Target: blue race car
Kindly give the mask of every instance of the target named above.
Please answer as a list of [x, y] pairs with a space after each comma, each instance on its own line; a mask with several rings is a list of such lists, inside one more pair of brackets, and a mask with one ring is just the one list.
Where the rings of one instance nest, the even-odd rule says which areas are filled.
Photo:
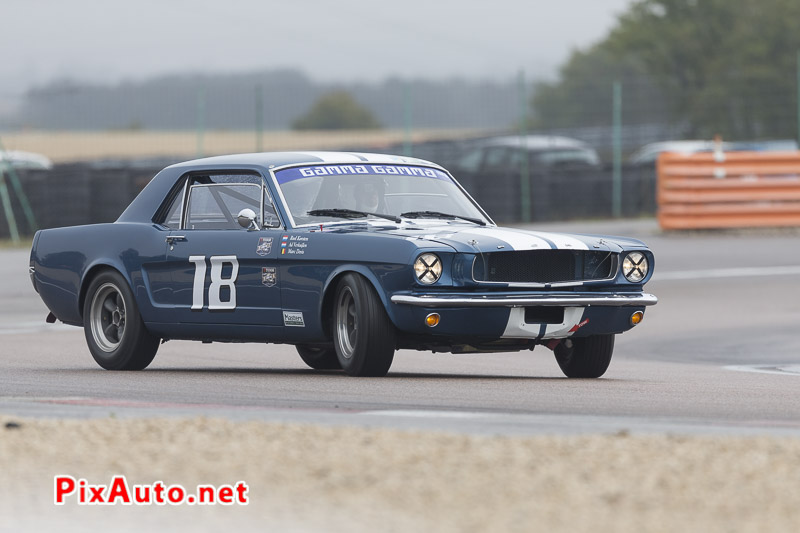
[[397, 348], [463, 353], [526, 350], [542, 344], [552, 350], [562, 371], [569, 377], [600, 377], [613, 357], [614, 337], [641, 322], [646, 307], [658, 301], [642, 289], [653, 273], [654, 256], [642, 242], [631, 239], [525, 231], [498, 227], [446, 170], [428, 161], [391, 155], [305, 152], [248, 154], [207, 158], [170, 166], [158, 173], [115, 223], [41, 230], [34, 236], [29, 269], [34, 287], [51, 312], [46, 319], [83, 327], [90, 352], [101, 367], [111, 370], [142, 370], [152, 361], [161, 342], [176, 339], [205, 341], [285, 343], [295, 345], [302, 360], [314, 369], [341, 369], [352, 376], [381, 376], [387, 374]]

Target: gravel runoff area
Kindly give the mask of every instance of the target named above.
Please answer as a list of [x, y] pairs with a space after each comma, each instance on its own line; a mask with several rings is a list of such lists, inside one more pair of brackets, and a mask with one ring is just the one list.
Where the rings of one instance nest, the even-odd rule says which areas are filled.
[[[0, 415], [0, 531], [11, 531], [162, 530], [230, 530], [234, 528], [282, 531], [567, 531], [571, 532], [796, 531], [800, 528], [800, 468], [800, 438], [626, 435], [498, 437], [229, 421], [205, 418], [64, 420], [21, 419]], [[63, 506], [53, 505], [53, 475], [68, 474], [95, 484], [109, 484], [112, 475], [125, 474], [129, 483], [181, 484], [191, 492], [197, 484], [232, 484], [242, 480], [249, 484], [249, 506], [78, 506], [73, 497]]]

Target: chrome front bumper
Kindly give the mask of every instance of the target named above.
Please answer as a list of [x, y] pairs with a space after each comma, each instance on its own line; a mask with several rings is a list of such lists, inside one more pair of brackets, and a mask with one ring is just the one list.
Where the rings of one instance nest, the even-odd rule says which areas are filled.
[[621, 294], [617, 293], [574, 293], [576, 294], [554, 295], [495, 296], [481, 295], [470, 296], [460, 295], [427, 295], [419, 296], [398, 294], [391, 297], [391, 303], [429, 308], [466, 307], [517, 307], [540, 306], [574, 307], [605, 306], [617, 307], [624, 306], [651, 306], [656, 304], [658, 300], [656, 296], [646, 293]]

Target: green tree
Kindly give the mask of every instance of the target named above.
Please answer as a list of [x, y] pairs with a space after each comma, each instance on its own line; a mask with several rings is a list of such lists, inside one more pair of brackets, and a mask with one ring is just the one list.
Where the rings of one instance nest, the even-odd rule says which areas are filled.
[[294, 121], [292, 127], [296, 130], [328, 130], [351, 129], [378, 129], [380, 125], [371, 112], [357, 103], [350, 94], [344, 91], [334, 91], [321, 96], [307, 113]]
[[660, 88], [656, 84], [647, 80], [645, 71], [635, 59], [628, 55], [615, 53], [607, 43], [601, 43], [585, 51], [575, 51], [567, 62], [560, 68], [558, 81], [550, 83], [542, 82], [535, 84], [532, 100], [532, 128], [553, 128], [608, 125], [612, 111], [612, 83], [617, 80], [624, 82], [626, 105], [624, 109], [627, 123], [635, 122], [646, 123], [664, 119], [664, 106], [652, 104], [662, 100]]
[[794, 137], [796, 133], [796, 58], [800, 43], [800, 2], [791, 0], [638, 0], [622, 15], [606, 39], [586, 51], [576, 51], [562, 69], [559, 80], [534, 97], [534, 115], [544, 117], [543, 109], [550, 107], [561, 109], [570, 103], [563, 101], [576, 93], [576, 87], [609, 84], [613, 76], [620, 77], [624, 85], [632, 76], [652, 81], [661, 97], [650, 101], [655, 106], [663, 99], [674, 121], [686, 123], [689, 135], [707, 137], [720, 132], [725, 138]]

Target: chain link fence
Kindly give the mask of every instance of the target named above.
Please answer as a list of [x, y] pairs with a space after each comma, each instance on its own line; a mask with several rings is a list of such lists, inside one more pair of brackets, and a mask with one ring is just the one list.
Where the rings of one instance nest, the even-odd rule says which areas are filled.
[[[40, 227], [113, 220], [147, 180], [160, 168], [176, 161], [217, 154], [289, 150], [337, 150], [396, 153], [428, 159], [448, 167], [498, 222], [554, 220], [570, 218], [652, 215], [655, 210], [653, 165], [629, 162], [629, 156], [648, 143], [686, 139], [707, 139], [719, 133], [727, 140], [747, 141], [750, 149], [793, 148], [797, 122], [797, 96], [777, 82], [773, 91], [760, 80], [732, 77], [728, 94], [702, 94], [690, 102], [682, 98], [679, 83], [641, 76], [597, 77], [580, 84], [526, 83], [521, 75], [491, 82], [452, 80], [435, 82], [392, 79], [381, 83], [340, 85], [316, 83], [294, 71], [222, 76], [175, 76], [114, 86], [94, 86], [59, 83], [26, 92], [13, 112], [0, 117], [0, 135], [6, 150], [41, 153], [57, 164], [51, 171], [19, 171]], [[533, 152], [523, 159], [507, 153], [505, 166], [488, 166], [488, 152], [479, 164], [468, 166], [463, 162], [501, 135], [520, 138], [572, 138], [597, 155], [597, 161], [581, 165], [541, 163]], [[380, 125], [376, 129], [294, 131], [292, 125], [330, 91], [344, 91]], [[0, 236], [9, 234], [5, 219], [1, 223]], [[752, 141], [785, 140], [774, 145]], [[11, 197], [15, 216], [20, 209]]]

